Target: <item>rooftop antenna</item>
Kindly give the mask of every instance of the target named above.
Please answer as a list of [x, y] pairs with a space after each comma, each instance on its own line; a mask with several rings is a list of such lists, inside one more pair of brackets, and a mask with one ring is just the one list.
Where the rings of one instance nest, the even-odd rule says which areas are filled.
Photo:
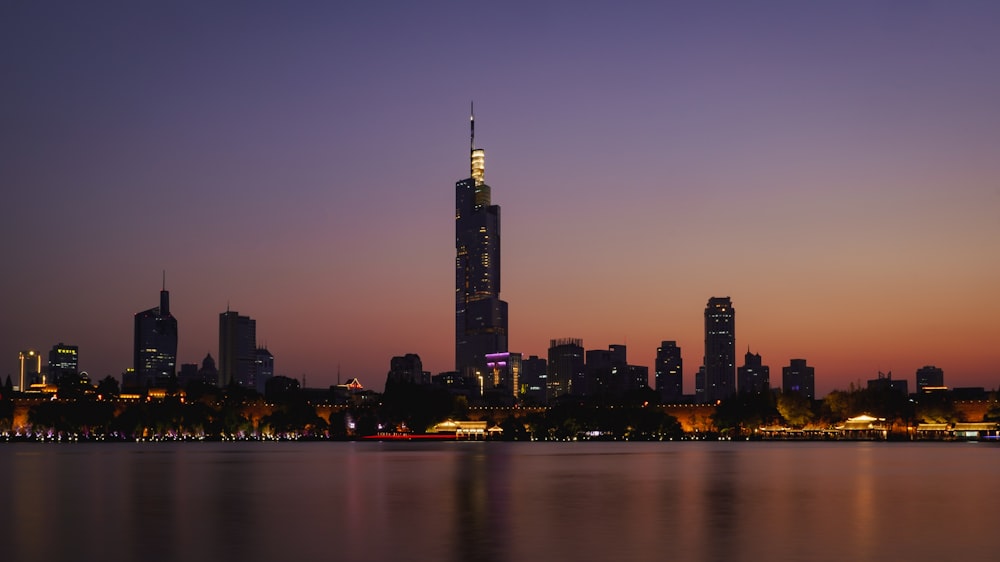
[[162, 290], [166, 291], [165, 286], [165, 270], [163, 270], [162, 273]]
[[337, 386], [340, 386], [341, 384], [341, 378], [340, 363], [338, 363], [337, 374]]

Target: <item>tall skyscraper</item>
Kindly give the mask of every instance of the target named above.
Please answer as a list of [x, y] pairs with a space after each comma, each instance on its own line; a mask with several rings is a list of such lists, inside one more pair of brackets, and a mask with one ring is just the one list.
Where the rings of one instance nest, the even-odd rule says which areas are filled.
[[705, 322], [705, 354], [704, 358], [705, 376], [705, 401], [711, 403], [727, 398], [736, 393], [735, 338], [735, 313], [729, 297], [711, 297], [704, 312]]
[[814, 368], [807, 365], [806, 359], [791, 359], [789, 366], [782, 368], [782, 388], [785, 393], [795, 392], [809, 399], [815, 399], [815, 383]]
[[146, 387], [164, 382], [175, 376], [178, 335], [177, 320], [170, 314], [169, 303], [169, 294], [164, 285], [160, 295], [160, 306], [140, 312], [135, 315], [134, 348], [134, 370], [135, 384]]
[[757, 395], [762, 395], [770, 391], [769, 378], [769, 366], [762, 365], [762, 359], [760, 354], [751, 353], [749, 349], [745, 355], [745, 361], [744, 365], [738, 368], [738, 392]]
[[269, 380], [274, 377], [274, 357], [266, 347], [258, 347], [255, 352], [254, 386], [258, 393], [264, 394], [266, 389], [266, 385]]
[[508, 352], [507, 303], [500, 299], [500, 206], [491, 204], [491, 188], [484, 182], [485, 164], [485, 151], [474, 147], [474, 113], [470, 118], [470, 177], [456, 182], [456, 286], [456, 342], [455, 353], [456, 371], [473, 380], [486, 376], [486, 354]]
[[220, 314], [219, 325], [219, 386], [224, 387], [234, 383], [245, 388], [256, 388], [256, 362], [257, 358], [256, 335], [256, 321], [247, 316], [241, 316], [235, 311], [228, 310]]
[[661, 346], [657, 348], [657, 353], [655, 361], [655, 386], [663, 403], [679, 403], [683, 398], [683, 378], [682, 374], [683, 366], [681, 354], [681, 348], [677, 346], [675, 341], [662, 341]]

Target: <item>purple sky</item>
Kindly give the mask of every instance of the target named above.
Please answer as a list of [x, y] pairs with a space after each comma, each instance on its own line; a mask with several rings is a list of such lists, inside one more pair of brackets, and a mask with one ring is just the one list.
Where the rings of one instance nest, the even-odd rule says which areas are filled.
[[453, 368], [454, 182], [468, 175], [468, 105], [477, 103], [477, 144], [487, 149], [486, 178], [503, 213], [503, 298], [510, 303], [510, 350], [544, 356], [550, 338], [580, 337], [588, 350], [626, 342], [631, 363], [651, 365], [660, 340], [676, 340], [683, 350], [686, 393], [703, 355], [703, 309], [710, 296], [731, 296], [737, 313], [737, 350], [760, 352], [778, 387], [781, 367], [797, 356], [816, 367], [818, 394], [874, 377], [880, 369], [908, 379], [925, 363], [944, 368], [946, 385], [998, 387], [1000, 379], [1000, 79], [1000, 2], [686, 2], [657, 7], [608, 3], [242, 2], [6, 2], [0, 5], [0, 182], [5, 212], [0, 224], [4, 268], [0, 285], [0, 375], [17, 372], [17, 350], [79, 344], [82, 368], [98, 379], [131, 366], [133, 313], [157, 305], [163, 269], [180, 329], [179, 364], [218, 354], [218, 314], [228, 307], [257, 319], [258, 338], [275, 354], [277, 371], [319, 387], [355, 375], [369, 388], [381, 389], [391, 356], [416, 352], [433, 373]]

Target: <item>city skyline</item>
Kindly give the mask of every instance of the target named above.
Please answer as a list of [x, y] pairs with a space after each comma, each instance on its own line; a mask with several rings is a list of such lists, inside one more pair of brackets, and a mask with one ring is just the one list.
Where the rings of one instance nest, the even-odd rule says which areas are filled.
[[948, 386], [1000, 385], [1000, 308], [993, 293], [1000, 284], [999, 112], [1000, 80], [991, 69], [1000, 56], [1000, 40], [993, 31], [1000, 7], [985, 3], [838, 3], [835, 7], [777, 2], [623, 8], [603, 5], [397, 6], [393, 19], [368, 6], [249, 6], [233, 10], [182, 3], [165, 6], [5, 6], [0, 14], [0, 61], [8, 86], [1, 94], [0, 177], [10, 213], [0, 224], [9, 269], [1, 280], [0, 357], [15, 378], [19, 350], [47, 350], [58, 341], [79, 347], [80, 366], [96, 379], [119, 374], [132, 363], [132, 317], [146, 308], [165, 268], [179, 331], [176, 364], [199, 362], [218, 347], [218, 313], [229, 304], [266, 326], [258, 336], [280, 357], [278, 374], [309, 378], [311, 387], [335, 384], [338, 369], [378, 390], [392, 357], [416, 352], [430, 372], [450, 371], [454, 362], [450, 266], [454, 258], [450, 222], [454, 180], [464, 174], [467, 102], [475, 98], [497, 202], [504, 206], [504, 299], [510, 303], [509, 350], [544, 357], [551, 338], [580, 338], [587, 350], [627, 344], [631, 363], [652, 367], [660, 341], [675, 341], [685, 354], [684, 393], [691, 394], [703, 344], [702, 306], [712, 295], [729, 295], [740, 311], [736, 350], [751, 348], [775, 369], [801, 357], [815, 368], [817, 396], [888, 371], [909, 379], [924, 364], [942, 368]]

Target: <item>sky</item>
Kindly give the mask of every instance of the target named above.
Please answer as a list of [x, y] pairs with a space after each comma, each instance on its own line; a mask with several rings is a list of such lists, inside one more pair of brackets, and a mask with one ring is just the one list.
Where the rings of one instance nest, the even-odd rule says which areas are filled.
[[818, 396], [875, 378], [880, 370], [912, 381], [917, 367], [941, 366], [948, 386], [1000, 387], [1000, 72], [1000, 4], [993, 2], [596, 2], [36, 2], [0, 1], [0, 231], [0, 376], [17, 373], [19, 349], [47, 350], [59, 342], [80, 346], [80, 367], [94, 379], [119, 375], [132, 363], [133, 314], [157, 305], [164, 271], [179, 334], [178, 364], [218, 356], [218, 315], [228, 308], [257, 320], [258, 342], [275, 354], [275, 371], [319, 388], [353, 376], [381, 391], [391, 356], [417, 352], [433, 374], [454, 368], [454, 183], [468, 175], [469, 101], [476, 101], [476, 144], [486, 150], [486, 180], [502, 210], [502, 298], [509, 302], [509, 350], [545, 357], [550, 338], [582, 338], [588, 350], [626, 343], [630, 363], [651, 367], [660, 341], [675, 340], [682, 349], [686, 393], [703, 356], [704, 307], [712, 296], [730, 296], [735, 310], [738, 363], [747, 349], [761, 354], [776, 387], [790, 358], [805, 358], [815, 369]]

